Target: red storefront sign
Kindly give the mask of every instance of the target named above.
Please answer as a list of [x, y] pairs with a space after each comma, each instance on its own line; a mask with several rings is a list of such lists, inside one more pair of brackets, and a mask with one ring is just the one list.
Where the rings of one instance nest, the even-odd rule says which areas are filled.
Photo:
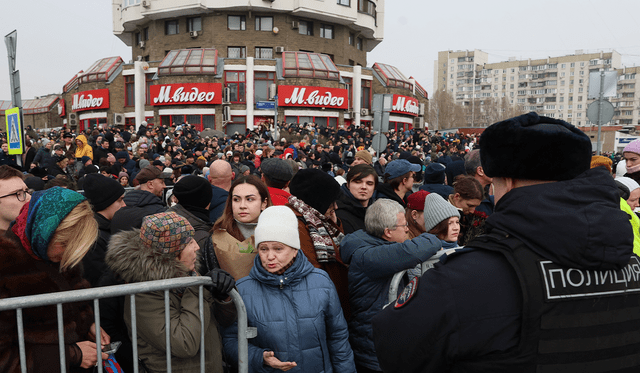
[[83, 111], [88, 110], [105, 109], [109, 109], [109, 89], [100, 89], [94, 90], [86, 91], [79, 93], [73, 95], [73, 100], [71, 109], [75, 112]]
[[222, 83], [185, 83], [183, 84], [176, 84], [154, 85], [150, 85], [150, 93], [151, 105], [179, 105], [202, 104], [222, 104]]
[[321, 108], [348, 109], [348, 89], [343, 89], [307, 86], [292, 86], [280, 85], [278, 88], [278, 106], [316, 107]]
[[406, 114], [414, 116], [419, 116], [420, 105], [418, 101], [414, 98], [406, 96], [401, 95], [397, 95], [393, 94], [393, 104], [391, 112], [395, 113]]

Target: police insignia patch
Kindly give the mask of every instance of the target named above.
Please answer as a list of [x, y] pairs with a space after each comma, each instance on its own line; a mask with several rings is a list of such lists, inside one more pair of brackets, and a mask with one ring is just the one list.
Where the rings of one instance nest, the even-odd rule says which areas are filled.
[[414, 277], [404, 289], [402, 293], [396, 301], [394, 308], [399, 308], [407, 304], [413, 296], [417, 290], [418, 284], [418, 277]]

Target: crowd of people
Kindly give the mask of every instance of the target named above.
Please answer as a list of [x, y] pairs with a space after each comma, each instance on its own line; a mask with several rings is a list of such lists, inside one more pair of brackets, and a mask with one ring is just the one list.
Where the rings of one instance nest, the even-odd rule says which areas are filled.
[[[189, 124], [132, 128], [101, 127], [76, 133], [67, 129], [39, 133], [28, 127], [24, 155], [0, 154], [0, 298], [192, 276], [208, 276], [213, 284], [203, 292], [204, 312], [200, 314], [198, 288], [173, 289], [167, 301], [162, 291], [135, 295], [100, 300], [100, 330], [95, 330], [92, 303], [64, 304], [66, 370], [91, 369], [97, 361], [96, 333], [104, 345], [116, 340], [123, 343], [114, 356], [124, 371], [163, 372], [167, 369], [165, 327], [170, 327], [172, 371], [195, 372], [200, 368], [200, 351], [205, 350], [207, 372], [233, 370], [238, 358], [236, 308], [228, 293], [236, 288], [245, 303], [249, 325], [257, 329], [257, 337], [249, 340], [249, 364], [251, 372], [377, 372], [512, 371], [517, 367], [581, 371], [587, 353], [596, 365], [608, 360], [615, 369], [637, 367], [633, 340], [609, 343], [590, 343], [605, 334], [618, 341], [626, 331], [615, 320], [636, 321], [640, 303], [640, 259], [640, 220], [634, 211], [640, 204], [640, 139], [626, 147], [622, 158], [592, 155], [589, 138], [570, 124], [531, 113], [489, 126], [480, 138], [455, 132], [389, 131], [387, 148], [376, 153], [368, 127], [324, 128], [310, 123], [265, 127], [230, 136], [213, 131], [198, 132]], [[59, 352], [55, 308], [35, 308], [24, 313], [24, 332], [28, 371], [49, 371]], [[20, 372], [15, 313], [0, 314], [0, 371]], [[545, 293], [543, 283], [562, 271], [564, 288]], [[626, 274], [625, 288], [600, 276], [607, 271]], [[426, 271], [421, 264], [444, 249], [441, 263]], [[135, 308], [137, 340], [133, 342], [131, 309]], [[407, 271], [395, 289], [391, 288], [395, 273]], [[607, 288], [590, 288], [576, 273]], [[165, 326], [164, 304], [169, 301], [170, 325]], [[402, 294], [394, 301], [389, 301], [390, 290]], [[133, 344], [137, 344], [139, 360], [133, 361]], [[206, 342], [200, 345], [202, 323]], [[595, 296], [599, 302], [587, 307]]]

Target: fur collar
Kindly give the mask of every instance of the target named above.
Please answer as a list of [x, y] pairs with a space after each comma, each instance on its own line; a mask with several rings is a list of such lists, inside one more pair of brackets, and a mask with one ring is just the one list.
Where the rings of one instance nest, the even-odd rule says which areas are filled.
[[109, 268], [128, 283], [159, 280], [189, 276], [191, 272], [173, 255], [160, 254], [150, 249], [143, 245], [139, 237], [140, 229], [132, 229], [134, 230], [123, 231], [111, 236], [109, 243], [105, 261]]

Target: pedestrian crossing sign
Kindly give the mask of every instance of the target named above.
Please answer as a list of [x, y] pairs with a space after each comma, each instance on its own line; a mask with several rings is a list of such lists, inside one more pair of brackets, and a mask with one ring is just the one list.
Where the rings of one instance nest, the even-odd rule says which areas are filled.
[[15, 107], [5, 111], [6, 125], [6, 130], [8, 147], [8, 151], [9, 155], [19, 154], [23, 154], [23, 147], [22, 134], [20, 120], [20, 107]]

